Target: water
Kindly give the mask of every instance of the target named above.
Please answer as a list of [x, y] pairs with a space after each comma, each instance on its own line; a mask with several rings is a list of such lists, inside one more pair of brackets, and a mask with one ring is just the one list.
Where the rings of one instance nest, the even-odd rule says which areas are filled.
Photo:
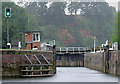
[[87, 69], [89, 68], [79, 67], [57, 67], [57, 73], [53, 76], [49, 77], [45, 77], [29, 78], [25, 78], [11, 79], [3, 80], [3, 82], [118, 82], [118, 77], [113, 76], [106, 74], [103, 73], [95, 70]]

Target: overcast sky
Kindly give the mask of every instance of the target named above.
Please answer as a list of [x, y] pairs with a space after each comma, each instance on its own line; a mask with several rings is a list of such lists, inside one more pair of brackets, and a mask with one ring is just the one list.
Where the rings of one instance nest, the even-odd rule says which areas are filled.
[[113, 6], [117, 9], [115, 10], [118, 10], [118, 3], [120, 0], [104, 0], [109, 3], [109, 5]]
[[[118, 3], [120, 0], [104, 0], [109, 3], [110, 6], [114, 6], [116, 9], [117, 11], [118, 9]], [[16, 2], [20, 0], [14, 0]], [[21, 1], [22, 1], [23, 0], [21, 0]]]

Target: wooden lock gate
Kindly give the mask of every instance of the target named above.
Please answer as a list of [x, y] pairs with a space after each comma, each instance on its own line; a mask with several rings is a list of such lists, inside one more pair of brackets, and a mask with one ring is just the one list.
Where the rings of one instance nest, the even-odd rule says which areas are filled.
[[37, 77], [46, 76], [50, 76], [54, 74], [54, 68], [53, 64], [50, 64], [50, 63], [43, 54], [39, 55], [42, 57], [42, 60], [46, 61], [46, 64], [41, 62], [39, 58], [34, 54], [33, 56], [35, 57], [39, 64], [33, 64], [33, 63], [27, 55], [25, 53], [25, 56], [30, 63], [31, 64], [26, 64], [21, 66], [21, 76], [26, 77]]

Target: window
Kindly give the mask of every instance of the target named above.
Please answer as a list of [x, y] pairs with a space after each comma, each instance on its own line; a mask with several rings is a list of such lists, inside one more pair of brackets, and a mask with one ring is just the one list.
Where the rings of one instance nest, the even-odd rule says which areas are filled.
[[33, 41], [35, 41], [35, 34], [33, 34]]
[[38, 34], [36, 34], [36, 40], [40, 40], [37, 38], [39, 38]]
[[25, 47], [27, 47], [27, 43], [25, 43]]
[[34, 33], [33, 36], [33, 41], [40, 41], [40, 34], [38, 33]]

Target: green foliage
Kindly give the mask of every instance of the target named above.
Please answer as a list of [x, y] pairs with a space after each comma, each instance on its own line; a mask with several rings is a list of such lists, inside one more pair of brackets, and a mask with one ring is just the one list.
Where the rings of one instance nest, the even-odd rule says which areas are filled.
[[114, 25], [115, 29], [112, 37], [113, 42], [118, 41], [118, 13], [116, 13], [115, 20], [114, 21]]
[[[3, 11], [6, 6], [13, 8], [12, 9], [12, 13], [13, 13], [11, 18], [9, 18], [10, 38], [18, 38], [20, 39], [19, 31], [21, 30], [25, 31], [26, 30], [31, 30], [42, 31], [41, 41], [44, 42], [48, 42], [52, 40], [56, 40], [57, 47], [58, 46], [78, 46], [93, 47], [93, 36], [96, 36], [98, 46], [105, 42], [107, 40], [111, 40], [111, 33], [113, 33], [113, 21], [114, 13], [115, 11], [113, 7], [109, 7], [109, 6], [107, 3], [103, 2], [78, 2], [80, 3], [72, 2], [72, 3], [68, 5], [68, 12], [72, 15], [66, 15], [65, 12], [67, 2], [55, 2], [51, 4], [49, 8], [46, 6], [47, 2], [32, 2], [34, 3], [29, 3], [29, 5], [24, 8], [18, 6], [13, 3], [3, 3]], [[6, 19], [3, 13], [3, 35], [2, 33], [3, 39], [3, 44], [5, 47], [6, 43]], [[81, 10], [81, 15], [77, 15], [77, 12], [80, 8]]]
[[[68, 7], [68, 9], [71, 15], [65, 15], [65, 11], [64, 11], [66, 7], [66, 3], [57, 2], [52, 3], [52, 5], [48, 8], [46, 7], [46, 3], [42, 3], [38, 2], [40, 3], [36, 3], [30, 4], [31, 8], [32, 11], [34, 8], [38, 10], [33, 12], [32, 12], [35, 16], [38, 23], [38, 30], [42, 30], [43, 35], [42, 37], [42, 41], [45, 42], [55, 39], [57, 41], [57, 45], [66, 46], [81, 46], [92, 47], [93, 41], [92, 37], [95, 36], [96, 36], [97, 40], [97, 44], [98, 46], [105, 42], [107, 40], [111, 40], [111, 36], [110, 36], [113, 31], [113, 15], [115, 11], [114, 8], [110, 7], [109, 6], [107, 3], [103, 2], [97, 2], [99, 3], [93, 2], [84, 2], [80, 3], [76, 2], [71, 3]], [[77, 14], [76, 13], [78, 9], [81, 9], [83, 13], [80, 15], [72, 15], [73, 13]], [[64, 34], [61, 38], [60, 36], [63, 31], [62, 31], [63, 29], [67, 31], [68, 32], [62, 34]], [[70, 42], [69, 43], [70, 38], [75, 41]], [[69, 41], [67, 43], [62, 40], [66, 40], [65, 39]], [[64, 36], [64, 39], [60, 39], [63, 38]], [[39, 4], [38, 7], [37, 4], [38, 4]], [[48, 27], [52, 26], [51, 27], [51, 28]], [[71, 37], [68, 37], [69, 35]], [[74, 37], [74, 39], [71, 38]], [[41, 6], [40, 8], [39, 5]], [[69, 38], [69, 40], [67, 39], [68, 38]], [[84, 4], [84, 8], [83, 6]], [[52, 35], [51, 33], [52, 31]], [[29, 9], [29, 6], [28, 7]], [[82, 33], [83, 32], [85, 33]]]
[[117, 12], [115, 17], [114, 24], [114, 29], [115, 27], [114, 32], [112, 36], [112, 41], [114, 42], [118, 42], [119, 44], [119, 50], [120, 48], [120, 12]]
[[[2, 40], [2, 11], [0, 10], [0, 49], [2, 44], [1, 38]], [[2, 8], [2, 4], [1, 0], [0, 1], [0, 9], [3, 9]]]

